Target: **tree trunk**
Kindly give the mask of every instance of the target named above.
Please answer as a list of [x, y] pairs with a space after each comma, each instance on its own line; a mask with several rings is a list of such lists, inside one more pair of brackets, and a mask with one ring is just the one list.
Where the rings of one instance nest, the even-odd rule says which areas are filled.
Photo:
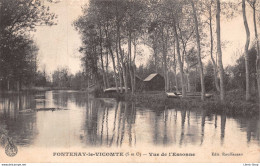
[[107, 88], [111, 87], [110, 86], [109, 80], [108, 77], [108, 70], [109, 60], [109, 56], [108, 49], [107, 47], [106, 61], [106, 68], [105, 75]]
[[222, 62], [222, 57], [221, 42], [221, 38], [220, 21], [220, 0], [217, 0], [217, 8], [216, 21], [216, 25], [217, 41], [217, 45], [218, 61], [218, 68], [220, 76], [220, 97], [221, 101], [224, 101], [225, 97], [224, 79], [224, 70]]
[[201, 89], [201, 100], [204, 100], [205, 96], [205, 90], [204, 75], [203, 66], [201, 58], [201, 50], [200, 41], [199, 28], [197, 16], [195, 6], [193, 0], [190, 0], [192, 5], [193, 11], [193, 15], [195, 23], [196, 38], [197, 44], [197, 57], [199, 65], [200, 73]]
[[125, 62], [124, 67], [123, 73], [124, 81], [125, 89], [125, 93], [128, 93], [128, 66], [127, 62]]
[[187, 72], [185, 72], [186, 77], [187, 81], [187, 83], [186, 88], [189, 93], [190, 91], [190, 76], [189, 71], [190, 73], [190, 68], [189, 64], [186, 50], [186, 46], [185, 42], [183, 38], [182, 32], [180, 27], [178, 23], [178, 28], [180, 33], [180, 37], [182, 44], [183, 48], [182, 55], [182, 63], [186, 62], [187, 66]]
[[123, 91], [123, 87], [122, 72], [122, 66], [120, 65], [120, 61], [118, 49], [118, 38], [116, 38], [116, 50], [117, 62], [117, 66], [119, 74], [119, 79], [120, 89], [120, 93], [124, 92]]
[[249, 83], [250, 85], [249, 76], [249, 68], [248, 53], [248, 49], [250, 41], [250, 33], [247, 20], [246, 15], [246, 11], [245, 0], [242, 0], [242, 5], [243, 15], [244, 25], [246, 32], [246, 42], [244, 50], [245, 52], [244, 51], [245, 57], [245, 61], [246, 77], [246, 100], [247, 102], [250, 98], [250, 87]]
[[[126, 93], [128, 92], [127, 81], [126, 82], [127, 78], [126, 69], [125, 67], [124, 60], [123, 56], [124, 57], [121, 45], [120, 27], [120, 21], [118, 17], [118, 1], [116, 1], [116, 25], [117, 33], [116, 31], [117, 37], [118, 48], [119, 50], [120, 58], [119, 57], [117, 54], [118, 57], [116, 58], [120, 59], [120, 60], [121, 64], [121, 68], [123, 72], [122, 72], [123, 74], [125, 92]], [[122, 91], [122, 86], [121, 87], [121, 93]], [[122, 84], [120, 83], [121, 86], [123, 83]], [[123, 80], [121, 81], [123, 82]]]
[[212, 22], [212, 11], [211, 6], [213, 1], [211, 1], [211, 3], [209, 11], [209, 19], [210, 35], [210, 48], [211, 46], [210, 50], [211, 58], [213, 64], [214, 72], [214, 83], [217, 91], [218, 91], [219, 93], [220, 89], [217, 76], [217, 66], [215, 60], [213, 56], [213, 47], [214, 49], [213, 37]]
[[127, 75], [126, 68], [127, 70], [127, 65], [128, 64], [124, 63], [124, 53], [121, 46], [120, 32], [120, 28], [118, 24], [117, 26], [117, 36], [119, 49], [121, 61], [123, 73], [124, 84], [125, 92], [126, 94], [128, 91], [128, 86], [127, 79]]
[[175, 83], [176, 87], [176, 91], [179, 92], [179, 88], [178, 81], [177, 72], [176, 68], [177, 70], [176, 63], [174, 69]]
[[165, 92], [167, 92], [167, 67], [166, 52], [166, 43], [164, 35], [164, 28], [162, 27], [161, 33], [162, 39], [163, 53], [163, 72], [164, 70], [163, 74], [164, 72], [165, 87]]
[[191, 88], [190, 79], [190, 64], [188, 59], [186, 56], [187, 70], [187, 83], [188, 89], [187, 87], [188, 92], [191, 92]]
[[128, 60], [129, 66], [130, 79], [131, 85], [131, 91], [132, 95], [133, 95], [135, 91], [134, 82], [133, 68], [132, 65], [132, 43], [131, 45], [132, 41], [132, 36], [131, 32], [129, 32], [128, 41], [128, 56], [129, 56]]
[[134, 73], [132, 65], [130, 66], [129, 67], [130, 78], [131, 86], [131, 91], [132, 95], [133, 95], [135, 91], [134, 80]]
[[109, 49], [112, 61], [113, 67], [113, 74], [115, 82], [116, 87], [116, 91], [119, 92], [118, 84], [117, 77], [116, 68], [114, 56], [111, 46], [109, 46]]
[[177, 30], [176, 24], [174, 21], [174, 30], [176, 46], [177, 53], [179, 66], [180, 70], [181, 79], [182, 89], [182, 97], [185, 98], [186, 96], [186, 88], [184, 79], [183, 64], [181, 60], [180, 50], [179, 41]]
[[7, 83], [7, 89], [9, 92], [10, 88], [10, 82], [8, 78]]
[[157, 50], [156, 46], [153, 46], [154, 56], [154, 62], [155, 68], [155, 72], [158, 73], [158, 69], [157, 60]]
[[20, 81], [17, 81], [17, 92], [20, 92]]
[[256, 64], [257, 80], [258, 91], [259, 99], [259, 104], [260, 102], [260, 57], [259, 50], [260, 52], [259, 45], [258, 34], [256, 22], [256, 10], [255, 6], [256, 0], [253, 1], [253, 7], [252, 5], [253, 11], [253, 19], [254, 25], [255, 37], [257, 48], [257, 55]]
[[[111, 56], [113, 67], [113, 75], [115, 82], [116, 87], [116, 91], [119, 92], [117, 78], [116, 68], [114, 56], [112, 48], [110, 39], [108, 33], [109, 25], [108, 27], [108, 22], [107, 22], [105, 31], [107, 44], [107, 66], [106, 66], [108, 69], [108, 53], [109, 51]], [[109, 87], [109, 81], [107, 76], [108, 85]], [[107, 72], [108, 74], [108, 70], [107, 68]]]
[[167, 28], [167, 33], [165, 39], [165, 47], [166, 45], [165, 50], [165, 60], [166, 74], [166, 91], [169, 91], [169, 75], [167, 62], [168, 52], [168, 41], [169, 31]]
[[[105, 71], [104, 66], [102, 52], [101, 54], [101, 58], [100, 56], [101, 61], [102, 73], [103, 80], [103, 84], [105, 89], [107, 88], [106, 82]], [[96, 81], [97, 81], [97, 80], [96, 79]]]
[[174, 56], [174, 70], [173, 68], [174, 72], [175, 82], [176, 87], [176, 91], [179, 92], [179, 89], [177, 75], [177, 70], [176, 55], [176, 46], [175, 41], [173, 45], [174, 47], [173, 51], [175, 52], [173, 52]]
[[100, 42], [99, 40], [100, 48], [100, 58], [101, 62], [102, 72], [103, 79], [104, 89], [108, 88], [107, 87], [106, 82], [105, 72], [103, 58], [103, 54], [102, 39], [102, 35], [101, 24], [100, 26], [99, 32], [100, 34]]
[[171, 90], [170, 89], [170, 82], [169, 75], [169, 71], [167, 69], [167, 76], [166, 74], [167, 78], [167, 91]]
[[135, 62], [137, 50], [136, 47], [137, 43], [136, 45], [136, 37], [134, 40], [134, 53], [133, 64], [133, 68], [134, 82], [134, 86], [136, 92], [136, 66]]
[[195, 68], [196, 66], [195, 71], [195, 91], [197, 91], [198, 85], [197, 84], [197, 80], [198, 70], [198, 66], [196, 64]]

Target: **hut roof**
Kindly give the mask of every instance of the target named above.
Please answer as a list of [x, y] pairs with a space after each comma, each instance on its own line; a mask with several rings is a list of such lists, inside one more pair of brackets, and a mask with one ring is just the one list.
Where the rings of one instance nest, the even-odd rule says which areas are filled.
[[145, 81], [151, 81], [157, 74], [158, 76], [158, 73], [154, 73], [152, 74], [151, 74], [147, 77], [143, 80]]

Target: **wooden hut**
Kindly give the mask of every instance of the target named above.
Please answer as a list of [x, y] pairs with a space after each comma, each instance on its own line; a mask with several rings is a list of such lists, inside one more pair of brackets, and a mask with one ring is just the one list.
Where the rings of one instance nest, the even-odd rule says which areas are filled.
[[136, 75], [135, 78], [135, 90], [138, 91], [143, 91], [144, 87], [144, 82], [140, 77]]
[[165, 82], [164, 77], [157, 73], [152, 73], [154, 74], [150, 74], [147, 78], [144, 79], [145, 90], [148, 91], [163, 91], [165, 87]]

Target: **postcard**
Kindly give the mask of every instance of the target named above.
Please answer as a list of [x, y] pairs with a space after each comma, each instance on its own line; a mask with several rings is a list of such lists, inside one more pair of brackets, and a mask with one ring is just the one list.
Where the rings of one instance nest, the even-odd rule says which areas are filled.
[[0, 163], [7, 163], [252, 163], [260, 163], [260, 111], [259, 107], [260, 95], [260, 61], [259, 34], [260, 2], [254, 0], [96, 0], [0, 0]]

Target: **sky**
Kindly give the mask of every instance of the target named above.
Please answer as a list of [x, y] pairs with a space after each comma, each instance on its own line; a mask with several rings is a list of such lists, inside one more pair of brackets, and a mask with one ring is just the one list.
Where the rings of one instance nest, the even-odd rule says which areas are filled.
[[73, 21], [78, 18], [81, 14], [81, 6], [87, 3], [87, 0], [63, 0], [58, 3], [53, 4], [50, 6], [50, 10], [58, 15], [57, 21], [57, 25], [51, 26], [45, 26], [37, 27], [37, 31], [35, 32], [34, 37], [39, 48], [39, 53], [38, 57], [39, 61], [39, 69], [41, 70], [45, 67], [48, 73], [51, 73], [59, 67], [69, 67], [71, 73], [75, 73], [81, 70], [81, 64], [80, 59], [81, 55], [78, 50], [81, 45], [81, 40], [80, 36], [73, 26]]
[[[73, 21], [79, 17], [82, 14], [81, 7], [86, 4], [89, 0], [59, 0], [61, 1], [50, 6], [51, 11], [58, 15], [57, 21], [57, 25], [53, 26], [45, 26], [37, 27], [37, 30], [34, 34], [34, 38], [39, 48], [39, 53], [38, 57], [39, 61], [39, 69], [43, 70], [44, 67], [49, 74], [50, 74], [59, 67], [68, 67], [73, 75], [74, 74], [82, 69], [80, 60], [81, 54], [78, 50], [81, 45], [81, 40], [80, 36], [73, 26]], [[222, 41], [228, 42], [224, 49], [222, 47], [223, 57], [223, 62], [224, 66], [231, 65], [235, 64], [236, 60], [239, 56], [239, 54], [234, 54], [235, 52], [243, 50], [246, 39], [246, 35], [244, 27], [243, 20], [241, 13], [231, 20], [227, 20], [222, 17], [221, 24], [221, 35]], [[254, 36], [252, 17], [252, 13], [251, 9], [247, 6], [247, 16], [249, 24], [251, 35], [251, 40], [253, 40]], [[139, 59], [139, 63], [145, 62], [146, 60], [152, 52], [145, 48], [144, 49], [143, 57]], [[205, 62], [208, 60], [207, 58], [203, 61]]]

